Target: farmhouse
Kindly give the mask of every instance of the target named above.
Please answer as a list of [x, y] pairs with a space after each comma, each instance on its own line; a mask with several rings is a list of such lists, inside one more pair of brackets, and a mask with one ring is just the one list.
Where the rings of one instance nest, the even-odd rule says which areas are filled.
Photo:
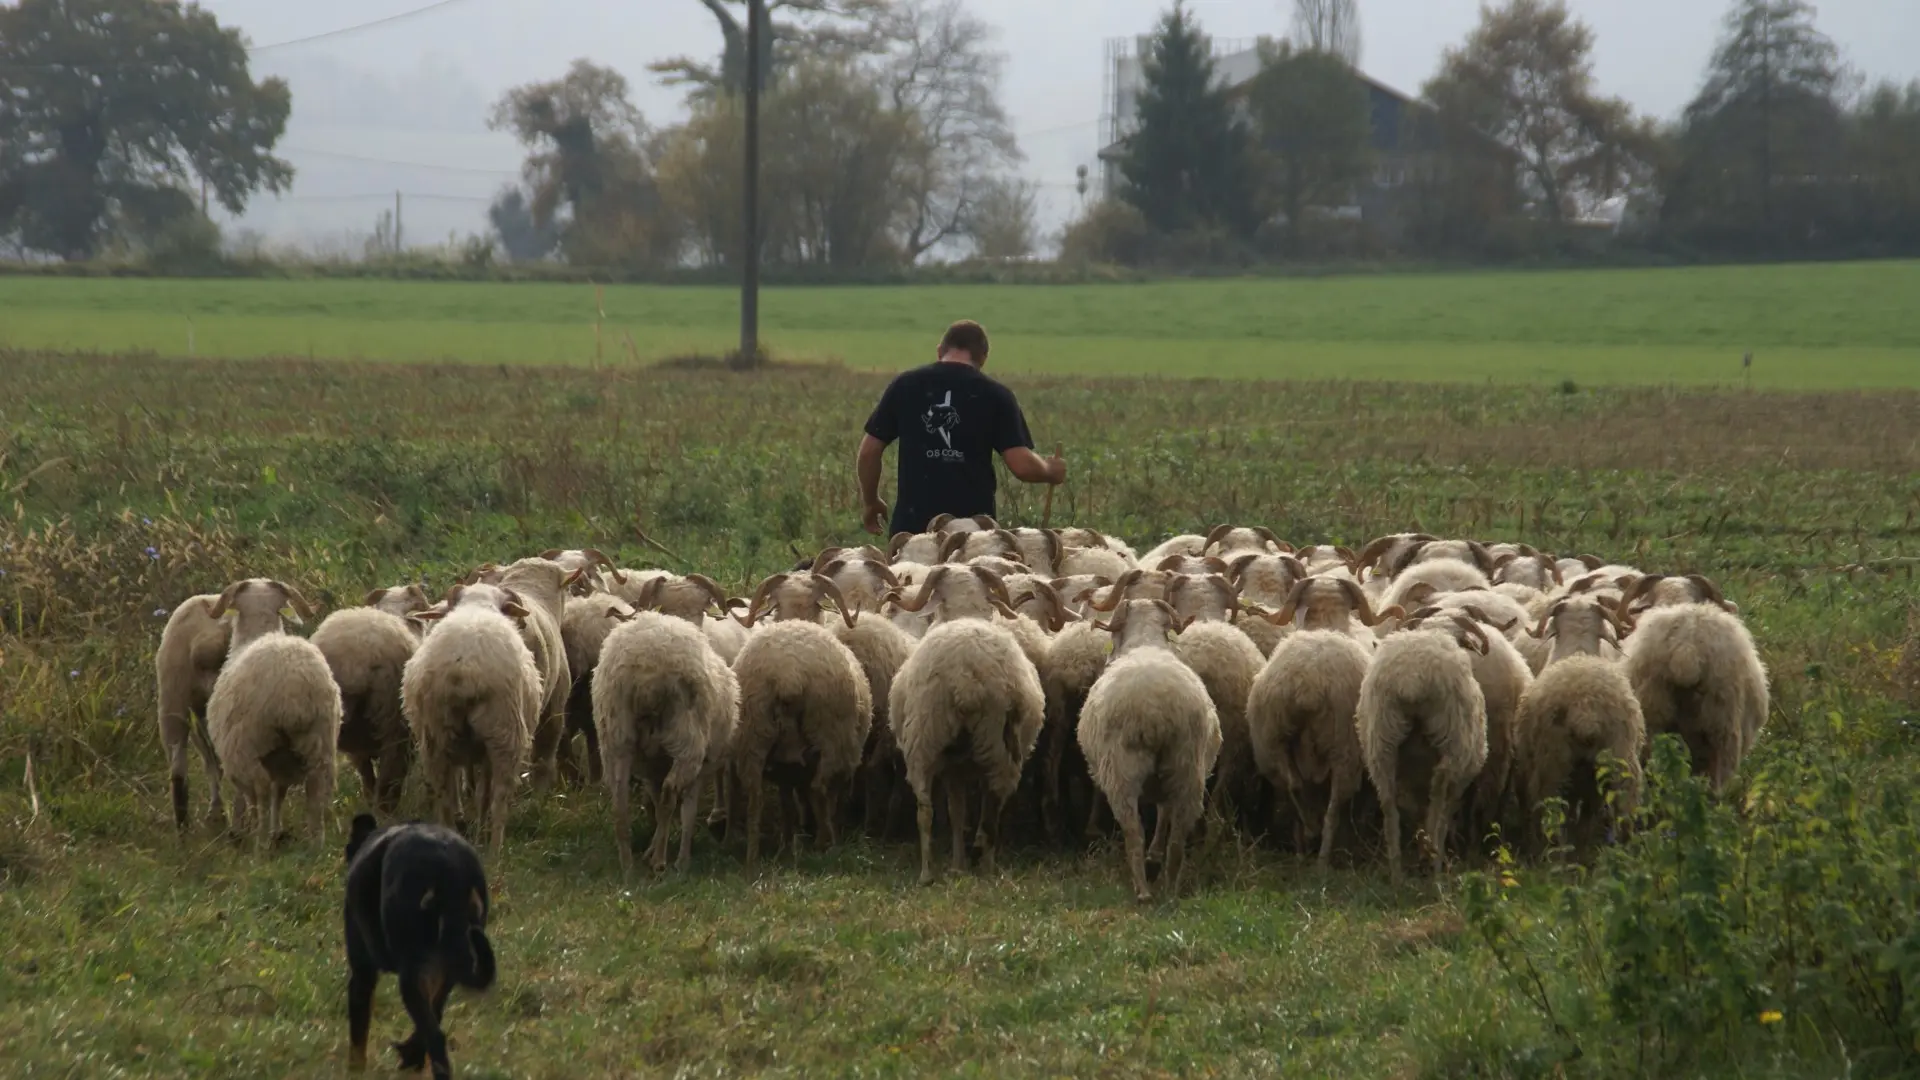
[[[1372, 173], [1342, 205], [1317, 208], [1330, 216], [1361, 221], [1385, 241], [1395, 242], [1404, 235], [1421, 188], [1446, 177], [1447, 171], [1459, 167], [1458, 147], [1449, 147], [1429, 105], [1361, 72], [1355, 71], [1367, 93], [1373, 160]], [[1121, 181], [1119, 164], [1137, 120], [1137, 98], [1146, 81], [1142, 57], [1150, 46], [1150, 37], [1109, 40], [1101, 160], [1105, 196], [1116, 197]], [[1245, 91], [1262, 67], [1261, 41], [1214, 41], [1215, 84], [1226, 88], [1237, 109], [1245, 115]], [[1512, 191], [1512, 155], [1506, 148], [1477, 132], [1472, 135], [1474, 167], [1498, 169], [1507, 179], [1491, 186], [1493, 190]]]

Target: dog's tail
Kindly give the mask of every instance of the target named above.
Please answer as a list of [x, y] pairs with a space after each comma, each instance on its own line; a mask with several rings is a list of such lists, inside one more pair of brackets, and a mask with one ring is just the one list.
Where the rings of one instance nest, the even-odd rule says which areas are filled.
[[486, 902], [481, 889], [471, 889], [464, 903], [451, 903], [440, 919], [441, 937], [438, 950], [450, 978], [460, 985], [479, 991], [488, 990], [496, 979], [496, 967], [494, 955], [484, 930]]

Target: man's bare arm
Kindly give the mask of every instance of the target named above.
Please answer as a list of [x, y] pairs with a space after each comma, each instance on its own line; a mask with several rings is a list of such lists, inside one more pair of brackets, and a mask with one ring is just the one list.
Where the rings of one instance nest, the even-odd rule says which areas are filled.
[[1058, 455], [1048, 458], [1042, 458], [1031, 449], [1024, 447], [1013, 447], [1004, 452], [1002, 456], [1010, 472], [1018, 479], [1026, 483], [1057, 485], [1065, 482], [1067, 473], [1065, 460]]
[[864, 435], [857, 453], [857, 473], [864, 510], [863, 521], [867, 532], [879, 536], [887, 525], [888, 507], [879, 495], [883, 459], [887, 444], [870, 435]]

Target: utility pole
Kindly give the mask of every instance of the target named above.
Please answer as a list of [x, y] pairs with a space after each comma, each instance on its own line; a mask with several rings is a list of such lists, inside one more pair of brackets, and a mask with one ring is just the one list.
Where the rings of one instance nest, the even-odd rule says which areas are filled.
[[402, 193], [396, 189], [393, 228], [393, 237], [394, 253], [398, 256], [402, 247]]
[[761, 247], [759, 241], [759, 111], [762, 75], [761, 62], [762, 37], [767, 32], [764, 0], [747, 0], [748, 14], [746, 61], [743, 218], [745, 241], [742, 270], [741, 319], [738, 365], [744, 367], [756, 366], [759, 355], [758, 330], [758, 297]]

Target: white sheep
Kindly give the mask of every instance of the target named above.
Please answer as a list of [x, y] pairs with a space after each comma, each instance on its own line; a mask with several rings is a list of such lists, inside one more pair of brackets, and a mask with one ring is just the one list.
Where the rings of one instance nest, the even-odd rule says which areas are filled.
[[932, 531], [917, 533], [899, 532], [891, 538], [887, 551], [888, 561], [892, 563], [911, 562], [926, 565], [933, 565], [942, 561], [941, 555], [942, 547], [946, 539], [946, 534]]
[[1059, 575], [1065, 577], [1098, 576], [1113, 580], [1118, 578], [1134, 568], [1135, 562], [1125, 554], [1105, 547], [1079, 548], [1069, 547], [1064, 549], [1057, 568]]
[[[1167, 896], [1178, 897], [1186, 839], [1201, 814], [1207, 782], [1223, 740], [1214, 704], [1199, 677], [1168, 648], [1168, 639], [1180, 633], [1181, 620], [1164, 601], [1122, 602], [1106, 626], [1115, 645], [1112, 659], [1090, 691], [1076, 734], [1095, 782], [1119, 820], [1137, 901], [1150, 901], [1146, 870], [1147, 858], [1164, 859]], [[1157, 805], [1157, 824], [1151, 853], [1144, 842], [1140, 803], [1145, 799]]]
[[607, 615], [620, 623], [607, 635], [592, 682], [592, 712], [606, 766], [605, 775], [612, 797], [616, 842], [624, 874], [632, 871], [629, 799], [632, 778], [637, 773], [646, 786], [654, 808], [655, 837], [649, 848], [649, 864], [656, 873], [666, 868], [668, 846], [677, 817], [681, 834], [677, 865], [683, 872], [690, 863], [693, 828], [703, 778], [716, 774], [728, 759], [739, 710], [740, 688], [735, 674], [691, 620], [647, 610], [624, 619], [611, 607]]
[[1626, 588], [1620, 600], [1622, 614], [1635, 617], [1655, 607], [1701, 603], [1712, 605], [1731, 615], [1739, 615], [1738, 605], [1726, 600], [1714, 582], [1702, 575], [1669, 576], [1656, 574], [1638, 577]]
[[[1513, 785], [1527, 819], [1526, 840], [1537, 854], [1545, 841], [1539, 825], [1540, 804], [1551, 796], [1567, 800], [1569, 835], [1578, 850], [1591, 850], [1605, 821], [1626, 819], [1632, 812], [1642, 784], [1641, 757], [1646, 745], [1643, 714], [1622, 662], [1602, 657], [1618, 626], [1614, 613], [1592, 601], [1562, 601], [1543, 621], [1537, 632], [1551, 642], [1549, 663], [1524, 694], [1517, 715]], [[1611, 774], [1612, 804], [1601, 778]]]
[[1448, 558], [1416, 563], [1396, 575], [1382, 598], [1383, 606], [1398, 606], [1410, 611], [1421, 605], [1417, 595], [1428, 595], [1473, 590], [1490, 590], [1491, 584], [1485, 572], [1470, 563]]
[[168, 762], [175, 824], [183, 832], [188, 826], [188, 742], [200, 752], [209, 787], [208, 821], [225, 824], [225, 813], [219, 762], [205, 731], [207, 700], [229, 653], [232, 624], [212, 616], [211, 609], [221, 594], [203, 594], [190, 597], [172, 610], [155, 654], [159, 733]]
[[1294, 552], [1292, 545], [1280, 540], [1271, 530], [1263, 526], [1239, 527], [1228, 524], [1220, 524], [1211, 529], [1206, 538], [1201, 554], [1214, 554], [1226, 560], [1243, 553], [1264, 554], [1286, 554]]
[[1198, 557], [1205, 554], [1208, 541], [1207, 536], [1195, 534], [1181, 534], [1170, 538], [1147, 552], [1139, 561], [1140, 565], [1151, 567], [1156, 566], [1167, 558], [1174, 556], [1191, 556]]
[[542, 676], [516, 622], [528, 618], [528, 610], [511, 591], [477, 585], [450, 589], [445, 612], [422, 613], [421, 617], [437, 623], [406, 666], [402, 679], [402, 702], [440, 823], [455, 823], [460, 773], [471, 774], [478, 808], [489, 831], [491, 856], [498, 858], [503, 850], [508, 809], [542, 704]]
[[1346, 632], [1304, 629], [1282, 639], [1253, 682], [1245, 709], [1253, 763], [1276, 789], [1286, 793], [1295, 809], [1301, 841], [1306, 840], [1314, 823], [1319, 822], [1319, 862], [1323, 868], [1330, 864], [1340, 814], [1361, 790], [1364, 770], [1355, 722], [1361, 686], [1369, 666], [1370, 650]]
[[503, 567], [485, 566], [471, 575], [468, 584], [482, 583], [511, 590], [528, 612], [521, 631], [542, 676], [542, 705], [531, 748], [535, 790], [544, 791], [551, 786], [556, 769], [557, 752], [566, 730], [566, 704], [573, 685], [561, 634], [567, 588], [584, 577], [582, 570], [568, 571], [553, 561], [538, 557], [521, 559]]
[[1456, 805], [1478, 776], [1487, 758], [1486, 706], [1469, 654], [1487, 648], [1486, 635], [1469, 621], [1442, 620], [1413, 631], [1396, 633], [1379, 643], [1363, 681], [1355, 722], [1364, 762], [1383, 809], [1389, 871], [1396, 883], [1400, 877], [1401, 810], [1425, 813], [1424, 830], [1436, 875], [1442, 870]]
[[1367, 544], [1350, 562], [1353, 572], [1360, 575], [1377, 566], [1379, 570], [1375, 577], [1390, 578], [1407, 562], [1414, 550], [1422, 544], [1437, 541], [1437, 537], [1421, 532], [1391, 534], [1379, 537]]
[[561, 772], [571, 780], [581, 779], [578, 765], [573, 758], [572, 745], [575, 735], [580, 736], [586, 745], [587, 765], [584, 777], [588, 782], [597, 783], [603, 779], [603, 761], [593, 714], [591, 685], [593, 674], [600, 661], [605, 640], [612, 630], [634, 614], [636, 608], [612, 593], [596, 592], [584, 597], [571, 595], [566, 599], [561, 626], [561, 636], [572, 683], [566, 707], [566, 726], [555, 756]]
[[1404, 631], [1418, 629], [1429, 620], [1450, 619], [1480, 627], [1484, 651], [1475, 648], [1469, 655], [1475, 678], [1483, 693], [1487, 735], [1487, 756], [1462, 810], [1468, 844], [1483, 845], [1504, 816], [1514, 755], [1518, 706], [1534, 676], [1527, 663], [1504, 633], [1517, 623], [1496, 624], [1478, 607], [1470, 604], [1463, 609], [1428, 608], [1414, 613], [1403, 626]]
[[236, 810], [244, 814], [250, 807], [259, 813], [259, 849], [263, 854], [280, 831], [282, 805], [287, 789], [297, 782], [306, 789], [308, 833], [317, 845], [324, 837], [326, 812], [334, 792], [336, 748], [342, 716], [341, 697], [325, 658], [311, 642], [285, 633], [281, 618], [282, 609], [311, 610], [295, 590], [275, 580], [251, 579], [230, 585], [208, 610], [215, 619], [232, 615], [231, 652], [212, 688], [207, 707], [207, 733], [225, 775], [235, 786]]
[[[411, 622], [380, 608], [366, 606], [337, 610], [324, 619], [309, 640], [322, 654], [338, 687], [343, 709], [337, 748], [354, 762], [365, 796], [381, 815], [391, 815], [398, 803], [413, 756], [413, 743], [401, 706], [401, 675], [420, 642]], [[376, 590], [391, 596], [392, 590]]]
[[410, 632], [417, 638], [422, 635], [422, 624], [409, 620], [412, 613], [433, 607], [433, 603], [419, 583], [371, 590], [362, 601], [362, 606], [382, 611], [406, 621]]
[[[1129, 567], [1139, 562], [1138, 555], [1132, 547], [1120, 539], [1102, 533], [1095, 529], [1070, 527], [1058, 530], [1064, 548], [1103, 549], [1120, 555]], [[1061, 569], [1063, 575], [1070, 572]]]
[[1624, 645], [1627, 674], [1640, 703], [1648, 738], [1668, 733], [1678, 734], [1690, 751], [1695, 772], [1706, 775], [1715, 791], [1723, 789], [1757, 740], [1767, 717], [1769, 702], [1766, 670], [1746, 626], [1737, 618], [1709, 602], [1657, 607], [1629, 623], [1633, 628]]
[[834, 619], [828, 628], [853, 653], [867, 679], [873, 711], [873, 721], [860, 770], [864, 777], [862, 793], [865, 829], [870, 836], [882, 836], [893, 818], [893, 806], [904, 785], [904, 767], [893, 735], [888, 700], [892, 682], [914, 647], [916, 640], [877, 613], [891, 591], [899, 586], [899, 580], [884, 562], [836, 558], [826, 562], [819, 572], [833, 582], [848, 607], [862, 616], [854, 623]]
[[[1236, 587], [1240, 599], [1245, 603], [1273, 610], [1284, 604], [1294, 585], [1308, 576], [1308, 567], [1295, 555], [1244, 553], [1230, 560], [1226, 578]], [[1265, 657], [1270, 657], [1286, 631], [1250, 611], [1236, 612], [1233, 620], [1249, 637]]]
[[915, 793], [921, 848], [921, 883], [934, 881], [932, 857], [933, 793], [935, 782], [944, 780], [947, 788], [955, 871], [965, 869], [969, 789], [979, 789], [982, 868], [991, 874], [1001, 811], [1015, 790], [1047, 716], [1047, 700], [1036, 667], [1011, 628], [1020, 618], [988, 621], [996, 612], [1012, 616], [1000, 581], [983, 571], [936, 567], [909, 608], [916, 611], [938, 596], [935, 622], [895, 677], [890, 692], [889, 711], [909, 782]]
[[824, 848], [837, 842], [837, 807], [862, 761], [871, 729], [873, 709], [868, 680], [855, 655], [819, 622], [825, 601], [830, 600], [849, 626], [856, 620], [830, 579], [818, 574], [776, 574], [761, 583], [742, 622], [750, 627], [769, 614], [775, 621], [751, 634], [733, 665], [740, 687], [740, 719], [734, 743], [733, 772], [746, 794], [748, 869], [757, 865], [766, 781], [771, 780], [783, 791], [782, 840], [797, 855], [794, 814], [786, 811], [786, 803], [798, 804], [801, 791], [809, 793], [817, 846]]

